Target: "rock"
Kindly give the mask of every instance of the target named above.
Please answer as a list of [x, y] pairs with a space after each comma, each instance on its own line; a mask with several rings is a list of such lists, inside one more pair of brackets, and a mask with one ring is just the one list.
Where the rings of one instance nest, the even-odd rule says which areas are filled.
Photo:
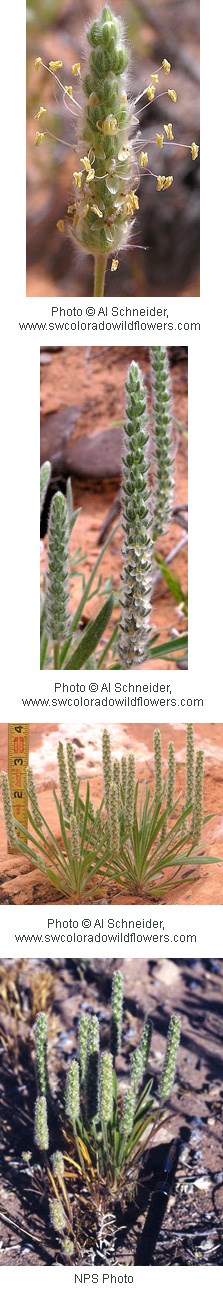
[[80, 414], [80, 409], [76, 406], [63, 406], [58, 410], [45, 416], [41, 421], [41, 465], [47, 460], [51, 461], [52, 469], [52, 474], [58, 473], [69, 477], [70, 470], [68, 464], [68, 446], [78, 418]]

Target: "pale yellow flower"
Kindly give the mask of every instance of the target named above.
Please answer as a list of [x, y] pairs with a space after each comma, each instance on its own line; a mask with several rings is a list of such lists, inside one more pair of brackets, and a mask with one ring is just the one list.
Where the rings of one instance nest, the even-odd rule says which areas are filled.
[[76, 187], [79, 189], [81, 188], [82, 174], [82, 173], [80, 170], [79, 172], [75, 172], [74, 171], [73, 176], [75, 183]]
[[45, 137], [45, 134], [46, 133], [37, 131], [35, 137], [35, 144], [37, 147], [41, 144]]
[[148, 156], [147, 152], [142, 151], [140, 155], [140, 166], [143, 168], [147, 166], [148, 162]]
[[43, 106], [41, 105], [38, 111], [35, 116], [35, 120], [40, 120], [40, 119], [47, 111], [47, 109]]
[[171, 65], [169, 61], [168, 60], [164, 58], [162, 62], [162, 67], [166, 75], [168, 75], [171, 69]]
[[155, 95], [155, 89], [153, 85], [151, 84], [150, 83], [146, 89], [146, 93], [145, 91], [148, 101], [150, 102], [154, 99]]
[[172, 123], [167, 123], [169, 124], [164, 124], [164, 131], [166, 135], [168, 140], [173, 140], [174, 138], [173, 134]]
[[191, 153], [192, 159], [193, 161], [197, 159], [199, 152], [199, 146], [194, 142], [192, 142], [191, 147]]
[[51, 67], [51, 73], [58, 73], [58, 69], [59, 71], [61, 66], [62, 68], [62, 58], [51, 58], [51, 64], [49, 64], [49, 67]]
[[156, 138], [156, 142], [159, 148], [163, 148], [164, 142], [164, 134], [159, 134], [157, 131], [155, 138]]
[[170, 99], [175, 103], [177, 100], [177, 94], [175, 90], [173, 89], [169, 89], [168, 87], [167, 93]]

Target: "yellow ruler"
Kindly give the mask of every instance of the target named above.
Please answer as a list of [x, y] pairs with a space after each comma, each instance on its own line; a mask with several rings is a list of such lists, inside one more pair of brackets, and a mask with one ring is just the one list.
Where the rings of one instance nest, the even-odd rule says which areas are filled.
[[[28, 803], [26, 785], [26, 771], [29, 759], [29, 724], [15, 724], [13, 723], [8, 725], [8, 772], [12, 802], [13, 812], [14, 815], [21, 826], [21, 830], [16, 831], [19, 838], [23, 839], [22, 827], [27, 828], [28, 820]], [[7, 850], [10, 852], [9, 845]]]

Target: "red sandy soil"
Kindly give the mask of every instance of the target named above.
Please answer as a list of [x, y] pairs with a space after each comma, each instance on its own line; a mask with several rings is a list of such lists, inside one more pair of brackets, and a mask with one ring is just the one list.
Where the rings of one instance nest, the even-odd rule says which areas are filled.
[[[71, 437], [71, 445], [78, 438], [108, 430], [118, 420], [124, 420], [125, 394], [125, 384], [128, 367], [132, 358], [140, 363], [149, 393], [150, 385], [148, 348], [135, 347], [105, 348], [66, 347], [55, 353], [52, 348], [49, 353], [50, 363], [41, 366], [41, 413], [43, 420], [46, 415], [59, 411], [61, 407], [75, 405], [79, 410]], [[99, 553], [97, 541], [102, 524], [119, 486], [118, 479], [93, 483], [86, 478], [86, 482], [73, 478], [73, 491], [74, 507], [82, 508], [71, 537], [70, 552], [81, 546], [86, 555], [84, 570], [87, 579]], [[187, 427], [187, 363], [180, 359], [171, 369], [171, 385], [173, 401], [174, 430], [175, 450], [175, 481], [174, 504], [178, 506], [187, 502], [187, 438], [185, 434]], [[161, 578], [154, 593], [152, 616], [153, 630], [159, 632], [161, 644], [175, 632], [181, 635], [186, 629], [186, 623], [181, 606], [177, 607], [174, 599]], [[119, 589], [120, 579], [122, 534], [121, 525], [104, 556], [100, 570], [105, 581], [112, 574], [115, 590]], [[180, 540], [183, 534], [178, 522], [173, 518], [166, 534], [159, 544], [159, 553], [165, 559]], [[171, 563], [171, 571], [178, 580], [183, 591], [187, 591], [187, 544]], [[164, 668], [169, 671], [178, 669], [178, 665], [161, 658], [149, 663], [150, 671]], [[75, 610], [81, 590], [81, 578], [75, 577], [72, 584], [71, 611]], [[91, 601], [84, 611], [85, 620], [99, 610], [101, 600]], [[47, 420], [46, 432], [43, 436], [41, 459], [49, 458], [47, 451]], [[41, 561], [41, 574], [43, 578], [46, 561], [47, 540], [45, 541]], [[109, 633], [119, 616], [117, 608], [109, 625]]]
[[[214, 816], [205, 829], [205, 846], [209, 855], [220, 857], [219, 863], [203, 867], [200, 878], [194, 883], [168, 893], [168, 904], [189, 904], [214, 905], [222, 903], [223, 830], [223, 725], [206, 725], [202, 723], [195, 726], [196, 747], [202, 745], [205, 753], [204, 812]], [[85, 726], [80, 731], [69, 725], [57, 726], [30, 725], [30, 763], [33, 767], [41, 808], [54, 833], [58, 834], [58, 823], [52, 792], [52, 780], [58, 787], [57, 776], [56, 755], [58, 739], [72, 738], [79, 776], [83, 779], [83, 790], [88, 777], [91, 781], [92, 798], [95, 806], [99, 804], [102, 790], [101, 779], [101, 744], [102, 726], [93, 727]], [[4, 826], [1, 819], [0, 836], [0, 862], [1, 900], [3, 904], [39, 904], [54, 901], [62, 904], [60, 898], [40, 873], [19, 856], [7, 856], [6, 838]], [[135, 750], [137, 779], [146, 779], [153, 785], [153, 725], [137, 724], [123, 724], [111, 726], [111, 739], [113, 754], [120, 757], [123, 751]], [[177, 761], [176, 793], [184, 788], [184, 775], [186, 727], [181, 725], [170, 726], [164, 723], [161, 728], [165, 771], [169, 739], [174, 739]], [[0, 729], [0, 768], [7, 769], [7, 726], [2, 725]], [[120, 894], [114, 898], [117, 903], [138, 904], [138, 898]]]

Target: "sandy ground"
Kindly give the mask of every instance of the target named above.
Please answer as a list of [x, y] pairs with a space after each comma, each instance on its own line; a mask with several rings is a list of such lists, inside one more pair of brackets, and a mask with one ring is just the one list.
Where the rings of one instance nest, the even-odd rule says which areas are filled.
[[[100, 1014], [100, 1035], [102, 1048], [108, 1048], [109, 1036], [111, 981], [114, 968], [121, 964], [124, 984], [123, 1048], [117, 1062], [119, 1094], [126, 1083], [132, 1051], [138, 1045], [144, 1016], [148, 1013], [154, 1023], [148, 1075], [157, 1079], [162, 1066], [168, 1021], [172, 1013], [180, 1013], [182, 1030], [176, 1077], [164, 1126], [157, 1133], [140, 1177], [137, 1192], [129, 1206], [116, 1210], [116, 1221], [122, 1232], [117, 1237], [116, 1263], [127, 1265], [213, 1265], [222, 1265], [222, 1219], [223, 1197], [222, 1144], [222, 960], [148, 960], [136, 958], [122, 961], [100, 960], [83, 962], [68, 960], [4, 961], [0, 966], [0, 1042], [3, 1053], [0, 1098], [1, 1121], [0, 1132], [1, 1161], [0, 1208], [2, 1244], [0, 1265], [51, 1265], [60, 1263], [62, 1257], [49, 1224], [47, 1196], [41, 1193], [41, 1172], [34, 1170], [37, 1160], [33, 1137], [33, 1113], [35, 1093], [34, 1058], [34, 1024], [37, 1010], [46, 1009], [48, 1017], [48, 1063], [50, 1083], [54, 1093], [54, 1123], [50, 1122], [53, 1149], [57, 1140], [58, 1098], [63, 1094], [65, 1070], [76, 1048], [78, 1019], [81, 1010]], [[166, 1157], [173, 1170], [165, 1182]], [[166, 1194], [160, 1193], [164, 1181]], [[24, 1161], [28, 1150], [29, 1162]]]
[[[151, 390], [149, 355], [148, 348], [134, 347], [115, 348], [64, 348], [56, 354], [51, 348], [47, 355], [47, 362], [41, 365], [41, 461], [53, 458], [54, 440], [52, 418], [61, 411], [61, 455], [66, 469], [66, 462], [70, 463], [77, 439], [95, 435], [110, 430], [111, 439], [117, 434], [116, 421], [123, 423], [125, 404], [125, 385], [128, 367], [132, 359], [138, 362], [142, 370], [148, 392], [149, 407]], [[119, 487], [120, 475], [114, 472], [114, 479], [103, 478], [103, 466], [99, 467], [98, 480], [93, 482], [88, 473], [86, 455], [86, 479], [82, 481], [76, 477], [72, 477], [74, 507], [81, 510], [72, 533], [70, 545], [71, 556], [80, 545], [86, 557], [82, 568], [87, 581], [98, 555], [98, 535]], [[173, 407], [173, 433], [175, 452], [175, 472], [174, 507], [187, 503], [187, 360], [185, 356], [171, 367], [171, 384]], [[178, 605], [161, 577], [155, 589], [151, 619], [153, 631], [157, 631], [161, 645], [175, 634], [185, 633], [187, 625], [180, 600]], [[122, 530], [120, 525], [103, 558], [100, 571], [104, 581], [112, 575], [115, 593], [120, 589]], [[185, 534], [177, 521], [173, 517], [165, 535], [157, 547], [159, 553], [166, 561], [169, 555]], [[171, 563], [171, 573], [179, 581], [182, 592], [187, 593], [187, 543]], [[71, 582], [71, 612], [75, 610], [82, 588], [81, 577], [77, 575]], [[177, 662], [164, 661], [161, 657], [149, 663], [150, 670], [177, 670]], [[104, 601], [96, 597], [84, 609], [84, 622], [96, 614]], [[66, 406], [76, 408], [69, 439], [64, 432]], [[41, 584], [46, 566], [47, 540], [45, 540], [41, 554]], [[118, 607], [114, 612], [106, 636], [107, 640], [119, 616]], [[55, 438], [59, 454], [60, 434], [55, 423]], [[169, 348], [170, 359], [176, 349]], [[114, 449], [114, 466], [117, 461], [117, 453]], [[120, 427], [120, 441], [122, 446], [122, 432]]]
[[[206, 725], [202, 723], [195, 726], [196, 747], [202, 745], [205, 752], [204, 809], [206, 814], [213, 813], [213, 819], [205, 827], [205, 845], [209, 854], [220, 858], [218, 863], [201, 868], [200, 878], [192, 884], [188, 884], [167, 894], [169, 904], [188, 904], [214, 905], [222, 903], [223, 835], [223, 725]], [[57, 815], [52, 793], [52, 780], [57, 786], [57, 769], [56, 756], [58, 739], [72, 738], [78, 771], [85, 787], [85, 781], [90, 778], [94, 806], [99, 805], [102, 790], [101, 777], [101, 738], [103, 726], [99, 725], [95, 728], [86, 726], [76, 732], [72, 725], [57, 726], [37, 724], [30, 726], [30, 763], [33, 767], [36, 780], [41, 808], [53, 831], [58, 835]], [[39, 872], [20, 857], [8, 856], [4, 826], [1, 817], [0, 836], [0, 862], [1, 902], [13, 904], [38, 904], [53, 901], [62, 904], [59, 896]], [[135, 749], [137, 779], [146, 779], [153, 784], [153, 736], [154, 726], [150, 724], [123, 724], [110, 726], [112, 748], [115, 756], [120, 757], [123, 752]], [[169, 738], [174, 740], [177, 762], [176, 793], [184, 788], [184, 773], [186, 726], [165, 724], [161, 726], [164, 763], [164, 770], [166, 765]], [[7, 769], [7, 726], [0, 725], [0, 769]], [[120, 904], [127, 901], [133, 904], [137, 901], [134, 896], [124, 897], [120, 893], [115, 899]]]

